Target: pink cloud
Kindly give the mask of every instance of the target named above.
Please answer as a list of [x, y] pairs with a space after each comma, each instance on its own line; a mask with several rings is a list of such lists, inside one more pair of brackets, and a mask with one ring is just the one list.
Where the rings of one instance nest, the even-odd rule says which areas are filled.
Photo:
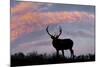
[[63, 23], [67, 23], [70, 22], [68, 23], [72, 22], [70, 23], [77, 22], [81, 22], [85, 21], [88, 22], [90, 20], [94, 20], [94, 15], [83, 12], [29, 12], [31, 13], [28, 12], [23, 15], [19, 16], [13, 16], [11, 19], [11, 40], [14, 40], [21, 36], [21, 35], [29, 33], [34, 31], [41, 30], [43, 27], [44, 26], [51, 24]]
[[[27, 12], [28, 11], [39, 11], [39, 9], [43, 3], [39, 3], [27, 2], [19, 2], [16, 6], [12, 7], [11, 8], [11, 13], [13, 14], [17, 14], [15, 15], [19, 14], [22, 14]], [[49, 6], [49, 5], [48, 4], [48, 6]]]
[[20, 3], [13, 8], [11, 8], [11, 13], [14, 14], [25, 11], [31, 8], [32, 8], [32, 3], [28, 3], [22, 2]]

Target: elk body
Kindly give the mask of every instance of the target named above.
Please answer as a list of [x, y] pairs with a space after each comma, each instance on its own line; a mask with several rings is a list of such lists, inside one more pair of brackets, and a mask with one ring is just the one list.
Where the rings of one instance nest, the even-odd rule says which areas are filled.
[[61, 36], [62, 30], [60, 26], [59, 29], [59, 34], [57, 35], [51, 35], [48, 30], [48, 25], [46, 29], [47, 32], [50, 36], [52, 40], [52, 44], [54, 48], [55, 48], [57, 52], [57, 57], [59, 54], [60, 49], [62, 52], [63, 57], [64, 55], [64, 50], [69, 50], [71, 54], [71, 57], [74, 57], [74, 52], [72, 48], [73, 48], [73, 44], [74, 44], [72, 40], [70, 39], [59, 39], [60, 34]]

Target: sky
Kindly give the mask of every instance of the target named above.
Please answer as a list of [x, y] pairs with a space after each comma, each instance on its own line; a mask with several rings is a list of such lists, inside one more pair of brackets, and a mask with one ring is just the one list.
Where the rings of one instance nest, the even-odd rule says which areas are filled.
[[[52, 35], [59, 33], [59, 28], [57, 27], [61, 26], [62, 30], [62, 33], [59, 38], [61, 39], [65, 39], [69, 38], [73, 40], [74, 42], [73, 51], [74, 49], [75, 55], [87, 54], [92, 53], [90, 54], [94, 54], [95, 50], [95, 15], [95, 7], [91, 5], [81, 5], [67, 4], [49, 3], [34, 2], [28, 1], [30, 2], [18, 1], [16, 2], [12, 0], [11, 3], [11, 38], [11, 54], [17, 53], [18, 52], [22, 52], [25, 54], [32, 52], [37, 52], [38, 54], [42, 54], [46, 53], [47, 54], [51, 54], [56, 52], [55, 48], [52, 45], [52, 39], [49, 38], [51, 37], [47, 34], [46, 29], [46, 28], [49, 24], [49, 30]], [[70, 54], [68, 50], [65, 51], [66, 56], [69, 56]]]

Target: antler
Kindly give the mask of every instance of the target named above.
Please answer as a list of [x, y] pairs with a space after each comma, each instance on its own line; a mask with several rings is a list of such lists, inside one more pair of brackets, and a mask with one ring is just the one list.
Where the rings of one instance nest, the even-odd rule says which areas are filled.
[[60, 36], [62, 32], [62, 28], [60, 27], [59, 26], [59, 31], [60, 33], [55, 37], [59, 37]]
[[49, 35], [52, 36], [49, 32], [48, 29], [49, 26], [47, 26], [46, 30]]
[[55, 37], [59, 37], [61, 35], [62, 31], [61, 27], [59, 27], [59, 32], [61, 32], [57, 35], [56, 33], [54, 36], [49, 33], [48, 28], [50, 26], [47, 26], [46, 30], [49, 35]]

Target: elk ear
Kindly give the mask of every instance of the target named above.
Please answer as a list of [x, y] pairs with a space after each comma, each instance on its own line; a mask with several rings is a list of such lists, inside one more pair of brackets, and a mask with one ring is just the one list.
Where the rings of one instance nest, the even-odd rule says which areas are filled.
[[53, 36], [51, 36], [51, 39], [53, 39]]
[[56, 39], [60, 38], [58, 37], [60, 36], [55, 36]]
[[51, 36], [51, 39], [55, 39], [57, 37]]

